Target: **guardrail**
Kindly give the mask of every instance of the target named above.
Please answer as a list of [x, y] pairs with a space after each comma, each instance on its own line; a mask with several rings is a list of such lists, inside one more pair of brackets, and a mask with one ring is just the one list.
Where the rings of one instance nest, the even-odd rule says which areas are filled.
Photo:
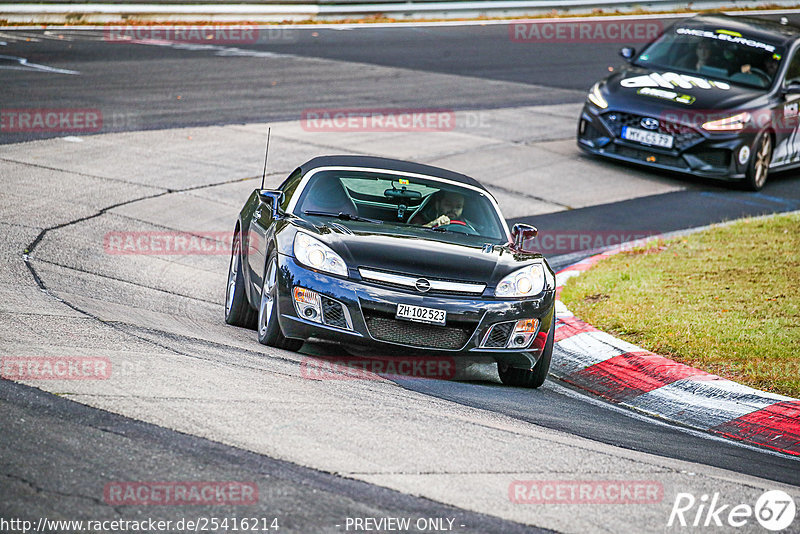
[[[0, 4], [0, 19], [13, 23], [97, 23], [143, 21], [199, 21], [232, 22], [236, 21], [267, 22], [349, 19], [367, 17], [383, 17], [395, 19], [440, 19], [494, 17], [520, 17], [528, 15], [556, 14], [584, 14], [607, 10], [620, 13], [650, 11], [669, 11], [686, 9], [686, 1], [666, 0], [648, 0], [634, 5], [628, 0], [523, 0], [439, 1], [419, 0], [412, 2], [387, 1], [370, 3], [352, 3], [360, 0], [340, 0], [336, 3], [275, 3], [271, 0], [258, 0], [254, 3], [240, 4], [233, 0], [218, 0], [211, 3], [180, 3], [176, 0], [145, 4], [130, 0], [124, 0], [111, 3], [77, 3], [71, 0], [57, 2]], [[693, 10], [770, 7], [798, 7], [798, 0], [770, 0], [768, 6], [754, 1], [720, 0], [700, 0], [690, 4]]]

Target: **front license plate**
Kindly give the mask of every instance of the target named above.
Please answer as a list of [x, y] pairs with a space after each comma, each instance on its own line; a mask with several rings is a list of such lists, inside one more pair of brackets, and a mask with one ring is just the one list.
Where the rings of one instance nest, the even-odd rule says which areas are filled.
[[441, 325], [445, 325], [446, 315], [446, 311], [443, 310], [404, 304], [398, 304], [396, 318], [418, 322]]
[[665, 148], [672, 148], [674, 140], [672, 136], [635, 128], [625, 126], [622, 130], [622, 138], [644, 144]]

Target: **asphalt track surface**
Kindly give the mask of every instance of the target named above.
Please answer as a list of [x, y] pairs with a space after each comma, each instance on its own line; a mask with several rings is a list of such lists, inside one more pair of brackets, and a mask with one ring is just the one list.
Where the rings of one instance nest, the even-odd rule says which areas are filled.
[[[294, 30], [267, 44], [235, 46], [251, 52], [159, 46], [132, 47], [104, 41], [96, 32], [64, 31], [65, 40], [51, 33], [2, 31], [0, 54], [59, 69], [81, 71], [81, 75], [54, 75], [38, 67], [18, 69], [17, 59], [0, 60], [1, 108], [100, 108], [108, 118], [102, 132], [291, 120], [310, 107], [385, 107], [446, 108], [461, 110], [492, 109], [581, 103], [586, 88], [616, 62], [616, 45], [536, 45], [511, 43], [505, 26], [469, 26], [465, 27], [343, 30], [324, 29]], [[243, 473], [260, 473], [276, 491], [265, 502], [269, 515], [280, 515], [291, 531], [308, 531], [333, 517], [406, 515], [459, 517], [474, 531], [513, 532], [527, 527], [299, 466], [114, 415], [2, 381], [2, 441], [6, 483], [2, 484], [3, 516], [34, 516], [51, 512], [97, 517], [107, 508], [91, 490], [106, 480], [109, 469], [120, 479], [177, 479], [201, 470], [211, 479], [235, 479]], [[489, 380], [465, 382], [407, 380], [397, 382], [408, 390], [627, 449], [724, 469], [800, 486], [798, 461], [633, 416], [553, 382], [537, 392], [505, 388]], [[533, 222], [542, 229], [579, 230], [598, 226], [620, 230], [673, 231], [744, 216], [800, 209], [800, 182], [792, 176], [778, 176], [758, 195], [666, 174], [656, 174], [658, 180], [677, 186], [679, 190], [568, 209], [517, 216], [514, 220]], [[52, 135], [2, 134], [0, 143], [12, 143]], [[262, 68], [256, 60], [264, 51], [271, 60], [269, 69]], [[76, 461], [82, 450], [109, 452]], [[563, 267], [567, 259], [555, 257], [554, 267]], [[25, 466], [23, 476], [7, 466]], [[296, 57], [314, 60], [298, 64]]]
[[[43, 395], [37, 390], [23, 385], [4, 382], [0, 392], [3, 408], [5, 461], [16, 461], [25, 466], [22, 475], [6, 475], [0, 493], [3, 501], [2, 518], [29, 517], [115, 519], [138, 520], [143, 515], [140, 509], [120, 507], [113, 511], [98, 495], [102, 495], [107, 474], [110, 470], [125, 480], [191, 480], [199, 471], [206, 480], [248, 481], [268, 490], [268, 495], [261, 494], [257, 505], [248, 510], [247, 517], [276, 518], [281, 529], [292, 532], [315, 532], [335, 518], [358, 517], [451, 517], [462, 532], [531, 532], [530, 527], [488, 516], [469, 512], [373, 485], [336, 476], [133, 420], [50, 395]], [[222, 517], [235, 515], [235, 507], [226, 510], [216, 506], [191, 506], [191, 515], [176, 507], [147, 512], [147, 519], [176, 521], [188, 517]], [[53, 471], [54, 464], [63, 468]]]
[[[109, 37], [113, 32], [74, 30], [0, 30], [0, 70], [20, 68], [18, 57], [38, 65], [81, 71], [81, 76], [45, 76], [35, 67], [5, 73], [0, 103], [5, 107], [100, 108], [110, 120], [104, 122], [103, 132], [295, 119], [307, 108], [368, 107], [486, 109], [583, 101], [587, 88], [622, 62], [616, 54], [620, 46], [643, 43], [582, 41], [518, 42], [506, 23], [468, 26], [322, 27], [295, 29], [290, 26], [262, 29], [255, 44], [248, 39], [212, 41], [211, 46], [190, 41], [182, 46], [129, 47]], [[458, 75], [459, 81], [432, 83], [413, 74]], [[252, 60], [260, 55], [284, 57], [287, 61], [268, 68]], [[48, 134], [3, 134], [0, 144], [42, 137]], [[291, 64], [294, 57], [327, 60], [301, 66]], [[643, 24], [670, 25], [675, 19], [668, 16], [661, 20], [647, 19]], [[800, 15], [788, 14], [787, 18], [797, 25]], [[493, 81], [498, 85], [476, 84], [470, 80]], [[196, 53], [205, 46], [206, 54]]]

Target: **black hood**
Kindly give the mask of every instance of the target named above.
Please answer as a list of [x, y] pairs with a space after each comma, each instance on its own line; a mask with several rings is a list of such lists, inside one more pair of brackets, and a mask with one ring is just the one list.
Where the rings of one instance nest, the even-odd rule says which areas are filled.
[[744, 110], [760, 105], [759, 99], [766, 97], [767, 90], [746, 87], [708, 78], [667, 70], [653, 70], [630, 66], [606, 78], [600, 85], [601, 93], [609, 104], [608, 110], [623, 111], [658, 117], [661, 113], [669, 111], [688, 112], [701, 112], [734, 110]]
[[482, 282], [491, 285], [509, 273], [530, 263], [542, 255], [511, 251], [506, 244], [473, 236], [433, 232], [427, 229], [404, 226], [402, 232], [392, 225], [380, 225], [350, 221], [345, 223], [337, 221], [313, 226], [315, 236], [339, 254], [351, 269], [361, 267], [438, 279], [473, 282]]

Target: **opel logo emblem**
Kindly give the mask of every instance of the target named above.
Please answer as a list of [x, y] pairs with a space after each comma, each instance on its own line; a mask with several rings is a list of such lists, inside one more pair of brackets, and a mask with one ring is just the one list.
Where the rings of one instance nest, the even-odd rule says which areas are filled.
[[657, 130], [659, 126], [659, 120], [654, 118], [646, 117], [641, 120], [640, 123], [643, 128], [650, 130]]
[[423, 278], [419, 278], [421, 279], [416, 280], [415, 285], [416, 289], [420, 292], [426, 292], [430, 290], [431, 286], [430, 282]]

